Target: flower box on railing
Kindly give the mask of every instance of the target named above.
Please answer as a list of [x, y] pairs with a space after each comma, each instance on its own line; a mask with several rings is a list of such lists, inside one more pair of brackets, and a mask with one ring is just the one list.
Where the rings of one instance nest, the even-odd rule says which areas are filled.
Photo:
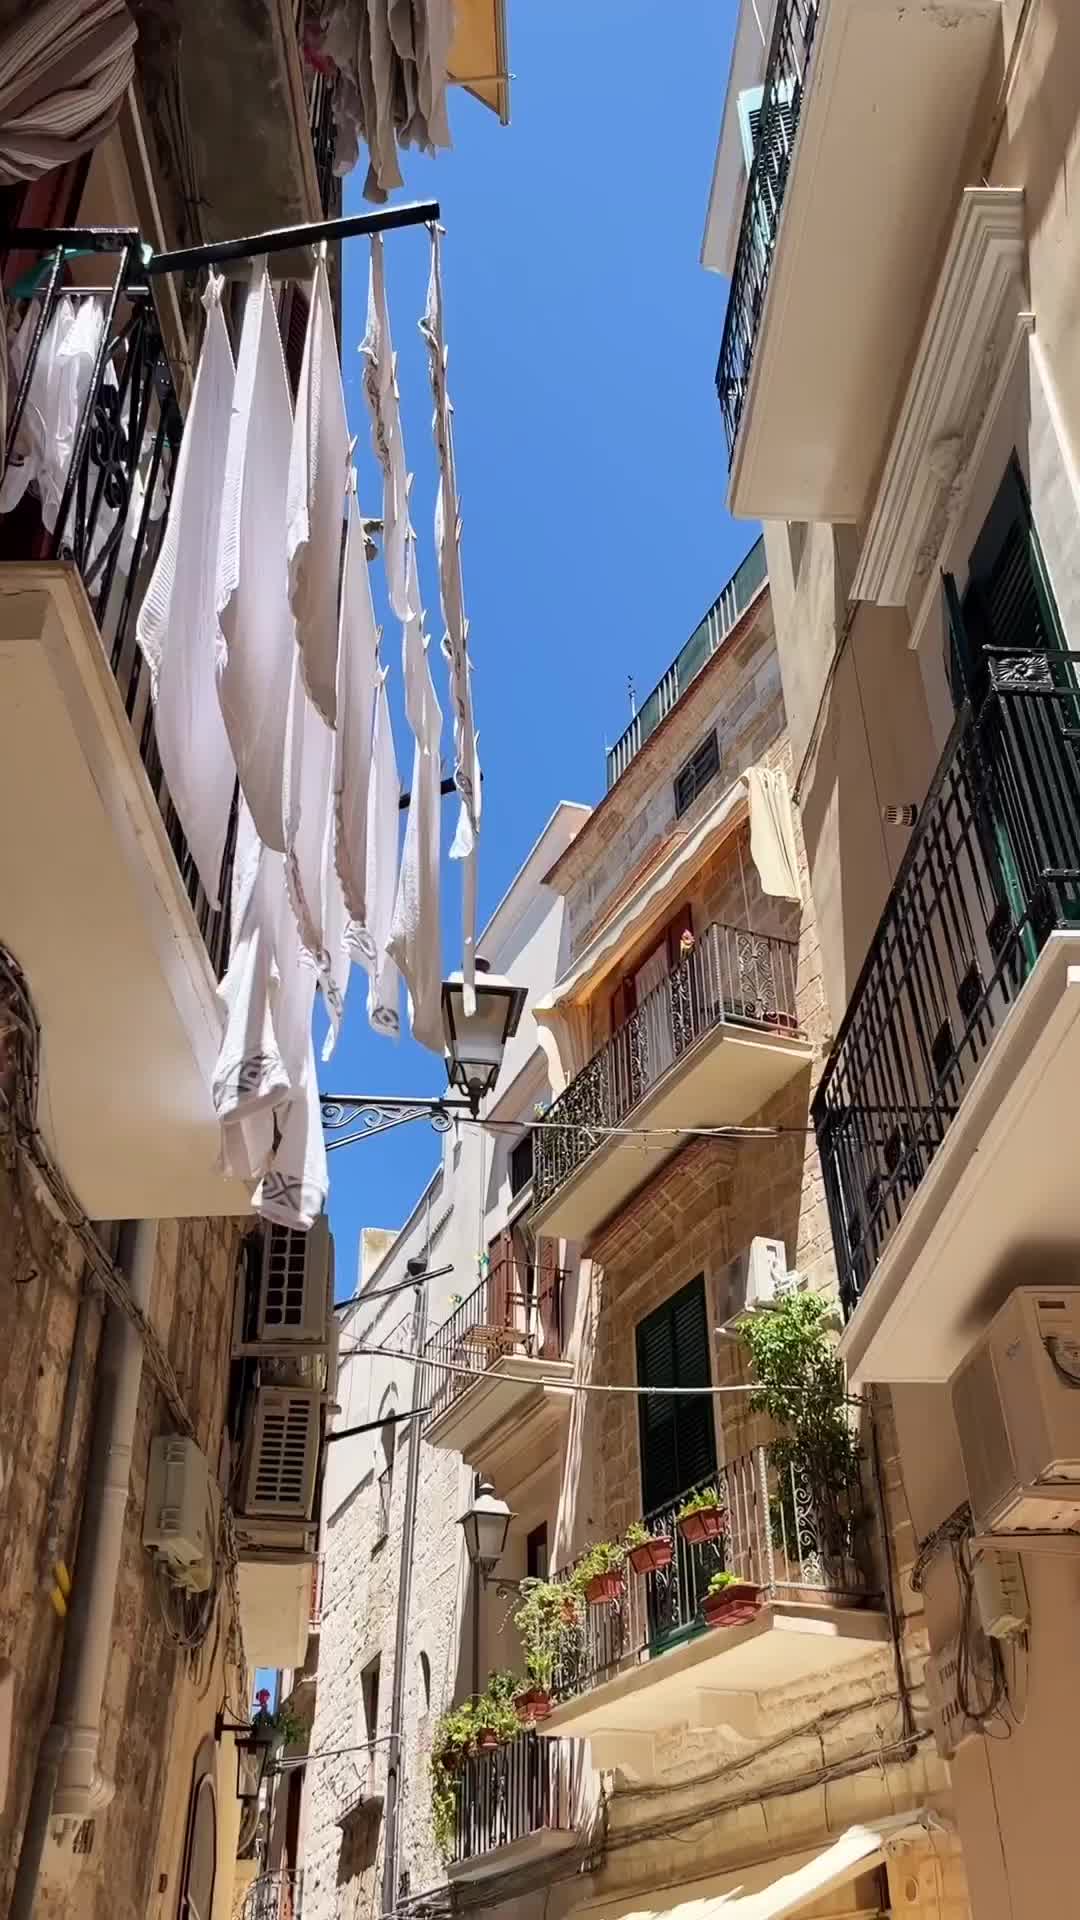
[[668, 1535], [661, 1535], [628, 1549], [628, 1559], [635, 1573], [642, 1576], [661, 1571], [671, 1564], [674, 1552], [674, 1544]]

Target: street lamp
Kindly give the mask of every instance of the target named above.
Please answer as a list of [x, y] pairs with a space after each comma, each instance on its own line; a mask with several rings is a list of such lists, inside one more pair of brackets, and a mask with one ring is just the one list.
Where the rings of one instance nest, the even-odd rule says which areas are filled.
[[250, 1724], [228, 1723], [220, 1712], [215, 1719], [215, 1740], [220, 1742], [223, 1734], [230, 1733], [235, 1737], [237, 1768], [237, 1798], [242, 1803], [247, 1804], [258, 1800], [273, 1748], [276, 1732], [272, 1716], [263, 1712], [255, 1714]]
[[507, 1043], [517, 1029], [527, 996], [526, 989], [490, 972], [487, 963], [478, 956], [472, 1011], [467, 1011], [468, 994], [460, 971], [442, 983], [441, 999], [448, 1084], [459, 1089], [462, 1097], [431, 1097], [328, 1095], [320, 1100], [324, 1128], [331, 1133], [356, 1128], [343, 1138], [327, 1142], [331, 1150], [417, 1119], [426, 1118], [438, 1132], [447, 1132], [454, 1124], [454, 1113], [464, 1110], [477, 1119], [481, 1101], [497, 1081]]
[[460, 1517], [458, 1523], [463, 1529], [469, 1559], [486, 1583], [505, 1551], [510, 1524], [515, 1517], [504, 1500], [496, 1497], [492, 1481], [482, 1477], [471, 1504]]

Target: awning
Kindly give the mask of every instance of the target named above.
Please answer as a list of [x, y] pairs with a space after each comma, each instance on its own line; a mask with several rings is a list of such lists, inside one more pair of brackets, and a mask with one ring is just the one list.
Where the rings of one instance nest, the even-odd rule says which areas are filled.
[[701, 1897], [667, 1908], [629, 1910], [611, 1904], [579, 1910], [580, 1920], [784, 1920], [883, 1862], [889, 1846], [907, 1834], [912, 1836], [941, 1824], [928, 1809], [918, 1809], [885, 1817], [871, 1825], [849, 1827], [830, 1847], [812, 1854], [791, 1855], [706, 1882], [711, 1890]]

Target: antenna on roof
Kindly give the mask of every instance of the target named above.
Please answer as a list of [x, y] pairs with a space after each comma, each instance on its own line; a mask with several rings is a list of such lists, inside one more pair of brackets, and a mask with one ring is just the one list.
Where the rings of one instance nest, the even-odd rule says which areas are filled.
[[631, 719], [635, 718], [637, 711], [635, 682], [632, 675], [628, 675], [627, 680], [627, 685], [630, 707]]

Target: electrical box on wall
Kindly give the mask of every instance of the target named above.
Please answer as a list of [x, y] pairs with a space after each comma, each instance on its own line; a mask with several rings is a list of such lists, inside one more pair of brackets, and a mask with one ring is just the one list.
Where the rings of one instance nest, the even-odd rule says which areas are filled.
[[976, 1532], [1080, 1531], [1080, 1288], [1046, 1289], [1016, 1288], [952, 1378], [951, 1395]]
[[[951, 1640], [927, 1661], [925, 1679], [935, 1740], [942, 1758], [951, 1759], [966, 1740], [978, 1736], [982, 1730], [978, 1722], [967, 1715], [961, 1701], [961, 1645], [958, 1637]], [[967, 1683], [974, 1703], [988, 1699], [992, 1675], [992, 1653], [986, 1636], [976, 1627], [970, 1635], [970, 1650], [966, 1667]]]
[[213, 1578], [220, 1510], [220, 1494], [205, 1457], [194, 1441], [182, 1435], [160, 1435], [152, 1441], [143, 1522], [143, 1545], [163, 1562], [172, 1583], [197, 1592], [207, 1591]]
[[718, 1274], [717, 1293], [720, 1324], [725, 1331], [735, 1331], [741, 1318], [750, 1313], [774, 1306], [786, 1290], [789, 1279], [786, 1249], [782, 1240], [757, 1236]]
[[1007, 1549], [998, 1550], [986, 1549], [978, 1554], [974, 1562], [973, 1573], [976, 1603], [983, 1630], [990, 1638], [1005, 1639], [1017, 1636], [1026, 1630], [1029, 1619], [1027, 1593], [1020, 1555]]

